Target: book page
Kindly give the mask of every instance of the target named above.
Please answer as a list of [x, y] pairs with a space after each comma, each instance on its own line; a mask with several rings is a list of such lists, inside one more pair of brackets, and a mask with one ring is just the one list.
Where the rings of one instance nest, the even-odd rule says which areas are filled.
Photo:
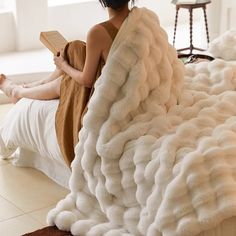
[[44, 32], [41, 32], [40, 35], [40, 41], [55, 55], [63, 49], [64, 49], [66, 45], [69, 42], [57, 31], [48, 31]]

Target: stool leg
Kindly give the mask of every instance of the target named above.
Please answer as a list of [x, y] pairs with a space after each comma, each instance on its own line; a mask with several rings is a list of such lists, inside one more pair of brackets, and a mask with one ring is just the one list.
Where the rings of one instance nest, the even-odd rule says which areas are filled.
[[192, 8], [189, 9], [190, 19], [190, 54], [192, 54], [193, 48], [193, 40], [192, 29], [193, 19]]
[[208, 28], [207, 17], [206, 10], [206, 6], [203, 7], [204, 15], [205, 23], [207, 38], [207, 39], [208, 44], [210, 40], [209, 39], [209, 33]]
[[173, 42], [173, 47], [175, 44], [176, 32], [177, 28], [178, 16], [179, 8], [180, 7], [176, 6], [176, 11], [175, 24], [174, 29]]

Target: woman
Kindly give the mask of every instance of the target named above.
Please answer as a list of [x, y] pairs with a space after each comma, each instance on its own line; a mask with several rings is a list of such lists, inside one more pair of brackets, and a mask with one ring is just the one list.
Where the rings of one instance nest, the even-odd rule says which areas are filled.
[[33, 83], [25, 86], [18, 86], [7, 80], [6, 76], [2, 74], [0, 76], [0, 89], [8, 96], [14, 98], [12, 99], [28, 98], [44, 100], [51, 99], [55, 99], [60, 97], [60, 90], [61, 76], [65, 73], [81, 85], [87, 87], [91, 88], [95, 82], [96, 74], [100, 59], [103, 59], [105, 63], [111, 46], [113, 41], [109, 34], [105, 24], [111, 25], [109, 27], [113, 26], [118, 30], [129, 13], [128, 2], [131, 0], [99, 0], [102, 5], [108, 8], [109, 20], [103, 23], [95, 25], [89, 30], [87, 38], [86, 49], [86, 58], [83, 70], [79, 70], [70, 66], [64, 57], [63, 53], [59, 56], [54, 56], [54, 62], [57, 68], [55, 70], [49, 77], [37, 83]]
[[74, 147], [78, 141], [78, 133], [82, 125], [81, 123], [82, 117], [86, 110], [87, 104], [91, 95], [94, 83], [101, 73], [101, 69], [104, 65], [107, 59], [111, 46], [116, 35], [123, 22], [130, 12], [128, 4], [131, 0], [99, 0], [102, 5], [107, 8], [109, 16], [109, 20], [94, 26], [89, 30], [86, 44], [80, 41], [76, 41], [69, 43], [60, 55], [54, 57], [54, 61], [56, 68], [54, 72], [47, 78], [41, 81], [23, 86], [16, 85], [9, 81], [5, 75], [0, 75], [0, 89], [8, 96], [12, 98], [15, 102], [22, 98], [27, 98], [45, 100], [60, 98], [60, 100], [56, 115], [56, 131], [59, 145], [64, 158], [69, 166], [74, 157]]

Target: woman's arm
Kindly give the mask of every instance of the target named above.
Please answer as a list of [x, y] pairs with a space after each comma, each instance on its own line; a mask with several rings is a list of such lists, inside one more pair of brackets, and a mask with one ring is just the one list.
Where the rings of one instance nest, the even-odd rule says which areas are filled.
[[103, 32], [100, 27], [96, 24], [89, 32], [87, 37], [86, 50], [86, 55], [85, 64], [82, 72], [76, 69], [69, 65], [67, 61], [64, 59], [63, 55], [57, 56], [59, 57], [54, 57], [54, 61], [57, 67], [63, 71], [80, 84], [87, 87], [92, 87], [95, 80], [97, 70], [100, 59], [102, 52], [102, 47], [103, 43], [102, 42]]

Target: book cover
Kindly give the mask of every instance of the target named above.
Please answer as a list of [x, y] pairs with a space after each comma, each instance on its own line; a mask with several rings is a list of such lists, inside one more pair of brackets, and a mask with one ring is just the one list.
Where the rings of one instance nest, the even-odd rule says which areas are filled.
[[40, 41], [55, 55], [57, 55], [61, 50], [65, 48], [65, 47], [68, 42], [58, 31], [45, 31], [40, 33]]

